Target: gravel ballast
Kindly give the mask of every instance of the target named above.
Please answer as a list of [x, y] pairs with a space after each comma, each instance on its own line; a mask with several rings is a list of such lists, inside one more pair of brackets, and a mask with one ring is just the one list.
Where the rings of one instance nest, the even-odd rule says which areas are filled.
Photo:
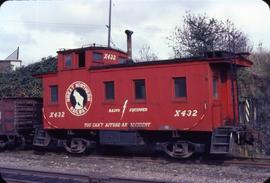
[[107, 156], [94, 155], [82, 156], [74, 156], [64, 153], [45, 153], [37, 154], [33, 151], [6, 151], [4, 152], [0, 152], [0, 167], [11, 167], [35, 170], [53, 171], [69, 173], [90, 174], [139, 179], [147, 179], [177, 182], [198, 183], [207, 183], [205, 182], [214, 183], [262, 183], [270, 177], [270, 167], [268, 168], [249, 167], [233, 165], [228, 166], [220, 165], [211, 165], [195, 163], [185, 163], [177, 161], [168, 161], [164, 158], [151, 161], [144, 158], [119, 158], [121, 157], [114, 158], [110, 158]]

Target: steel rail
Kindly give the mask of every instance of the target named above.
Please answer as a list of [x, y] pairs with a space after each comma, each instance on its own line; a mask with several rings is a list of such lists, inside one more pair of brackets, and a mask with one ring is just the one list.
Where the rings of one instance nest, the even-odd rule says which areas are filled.
[[54, 172], [49, 172], [34, 170], [27, 170], [23, 169], [13, 168], [0, 167], [0, 172], [2, 176], [2, 178], [8, 182], [21, 182], [38, 183], [53, 182], [58, 183], [56, 182], [79, 183], [88, 183], [89, 181], [89, 176], [86, 176], [82, 174], [78, 174]]
[[237, 159], [225, 160], [223, 163], [223, 164], [228, 165], [239, 165], [244, 166], [261, 167], [266, 167], [270, 168], [270, 159], [268, 158], [235, 158]]
[[24, 169], [12, 168], [0, 167], [0, 172], [3, 179], [4, 180], [8, 183], [172, 183], [174, 182], [164, 181], [155, 180], [141, 179], [130, 178], [118, 177], [114, 177], [103, 175], [99, 175], [96, 173], [91, 173], [91, 175], [79, 174], [68, 173], [56, 172], [41, 171], [35, 170], [28, 170]]

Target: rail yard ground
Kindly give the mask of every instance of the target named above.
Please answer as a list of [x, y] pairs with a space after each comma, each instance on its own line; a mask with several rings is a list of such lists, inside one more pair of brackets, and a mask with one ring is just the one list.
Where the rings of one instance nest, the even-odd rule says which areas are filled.
[[92, 174], [93, 176], [100, 175], [115, 177], [131, 178], [138, 179], [149, 179], [158, 181], [179, 182], [184, 182], [191, 183], [195, 182], [232, 183], [237, 183], [241, 182], [246, 183], [261, 183], [266, 181], [270, 176], [270, 166], [248, 166], [239, 164], [231, 165], [219, 163], [214, 164], [200, 163], [196, 163], [196, 161], [179, 161], [169, 160], [163, 157], [135, 156], [113, 156], [105, 154], [101, 155], [99, 154], [80, 156], [72, 156], [62, 152], [58, 153], [52, 152], [40, 153], [36, 153], [36, 151], [10, 151], [0, 152], [0, 167], [10, 167], [43, 171], [48, 171], [78, 174], [83, 174], [87, 175]]

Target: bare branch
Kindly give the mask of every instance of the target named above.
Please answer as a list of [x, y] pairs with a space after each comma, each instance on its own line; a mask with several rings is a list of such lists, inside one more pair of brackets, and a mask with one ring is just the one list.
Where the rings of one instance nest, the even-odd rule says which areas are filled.
[[174, 31], [167, 38], [169, 42], [169, 46], [174, 51], [175, 57], [179, 57], [191, 55], [200, 55], [204, 52], [217, 50], [221, 50], [233, 52], [238, 52], [251, 51], [252, 47], [249, 45], [249, 41], [247, 37], [244, 33], [237, 29], [231, 21], [227, 20], [225, 23], [214, 18], [210, 18], [205, 14], [191, 14], [188, 11], [184, 17], [184, 23], [182, 27], [175, 27]]

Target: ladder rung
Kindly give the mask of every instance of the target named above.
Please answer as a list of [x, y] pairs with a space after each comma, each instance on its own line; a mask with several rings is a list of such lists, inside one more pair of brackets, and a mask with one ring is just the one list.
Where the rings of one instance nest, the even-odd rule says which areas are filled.
[[215, 137], [230, 137], [230, 135], [222, 134], [216, 134]]
[[226, 146], [224, 145], [228, 146], [230, 144], [228, 143], [213, 143], [214, 147], [215, 145], [222, 146]]

